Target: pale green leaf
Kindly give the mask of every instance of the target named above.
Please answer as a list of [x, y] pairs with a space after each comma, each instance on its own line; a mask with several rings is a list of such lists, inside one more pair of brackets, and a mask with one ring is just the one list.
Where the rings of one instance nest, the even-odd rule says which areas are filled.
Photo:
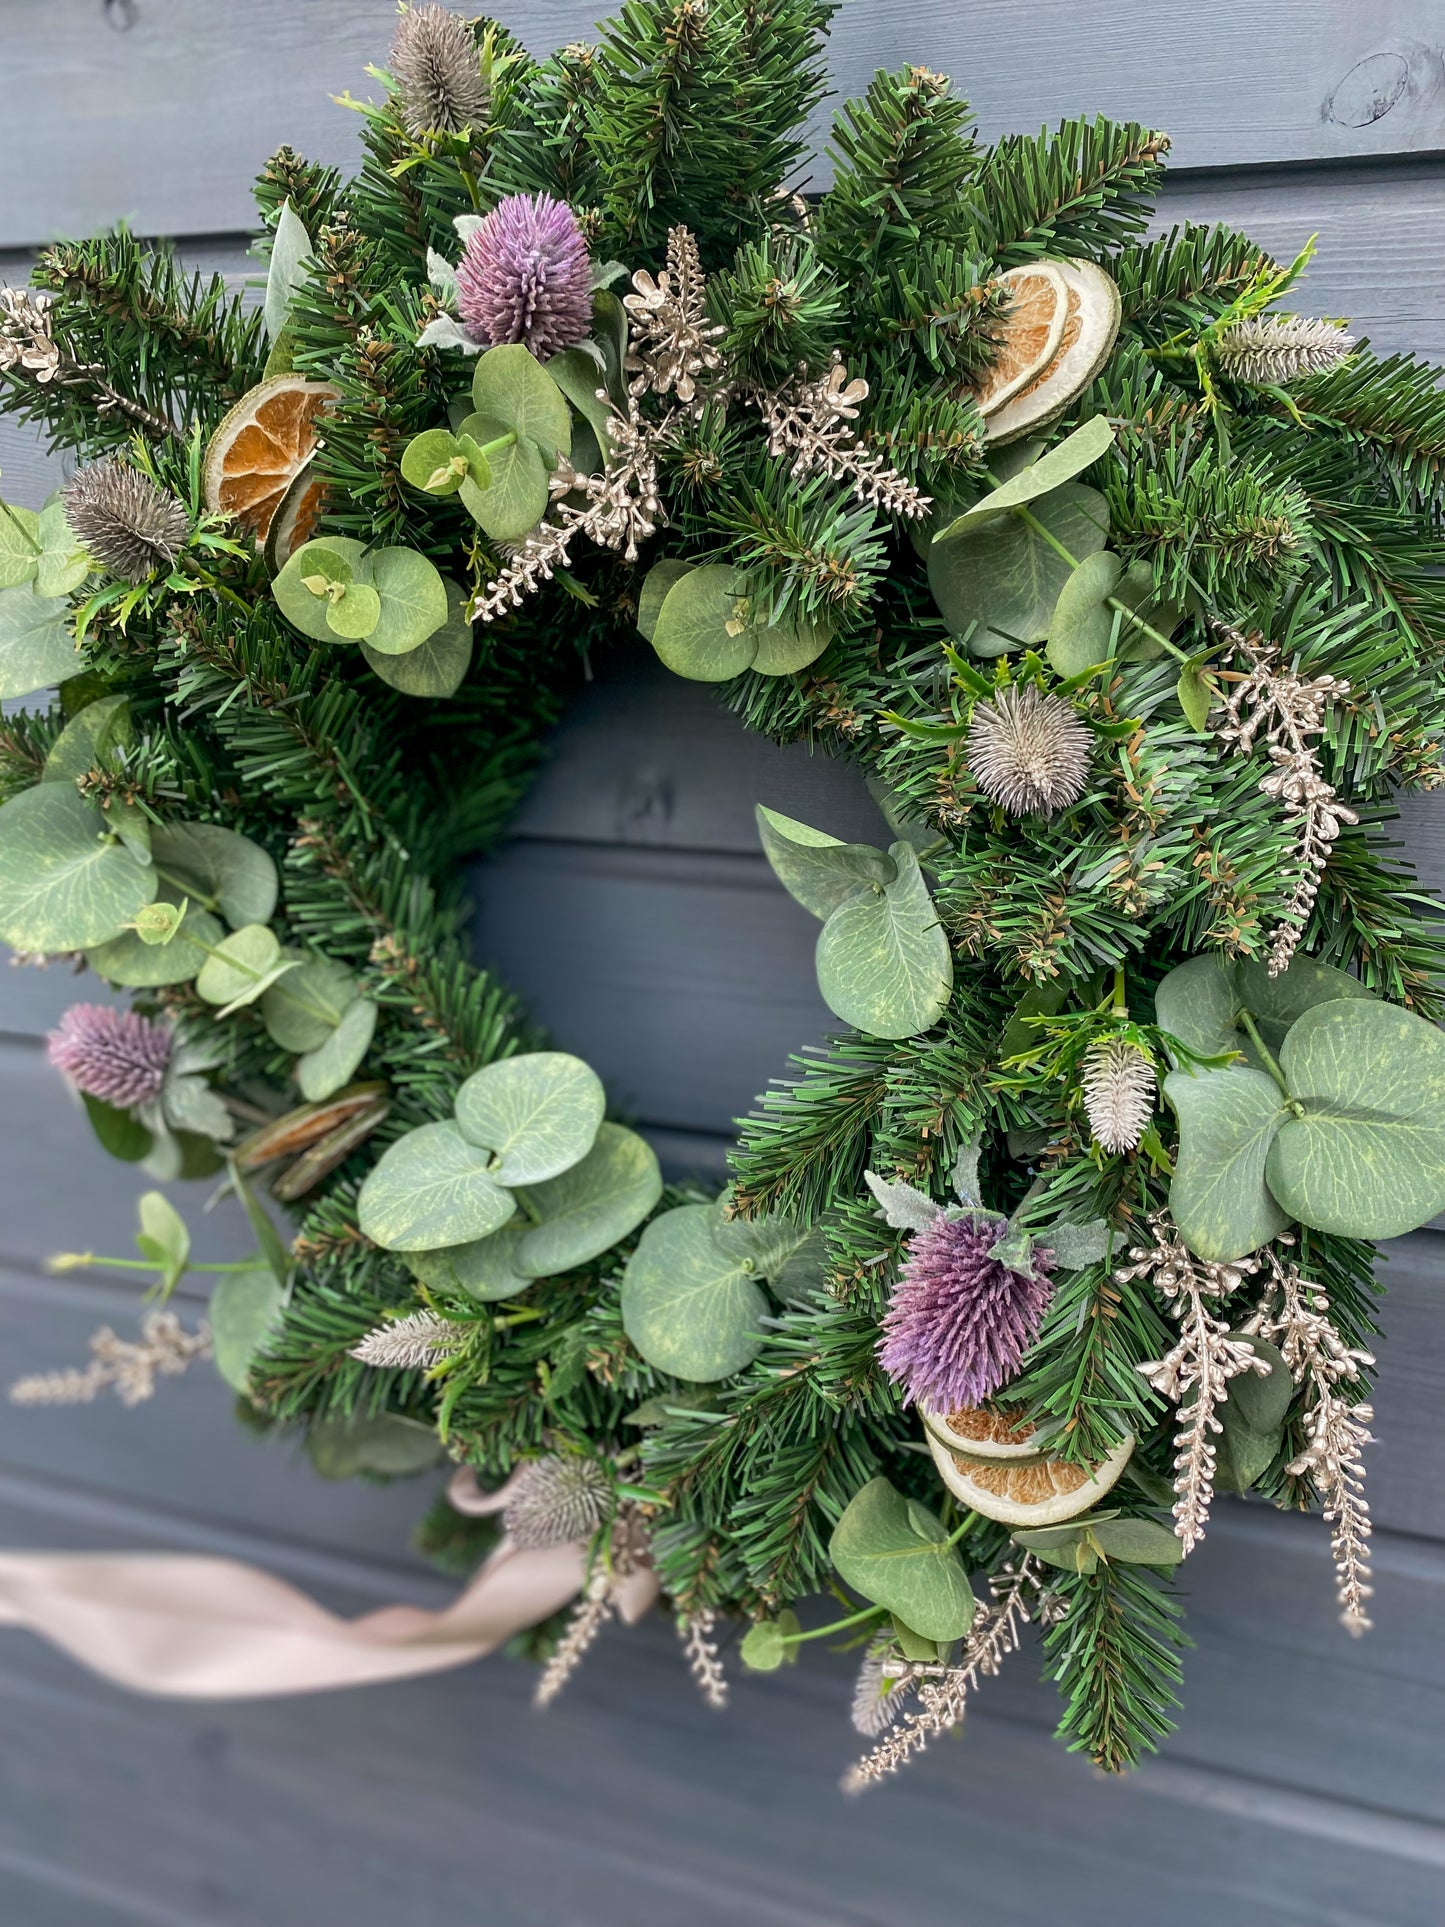
[[219, 1014], [224, 1016], [259, 999], [283, 973], [298, 968], [298, 960], [283, 958], [278, 940], [270, 928], [255, 924], [242, 927], [224, 938], [207, 957], [196, 979], [196, 991], [204, 1001], [222, 1007]]
[[345, 579], [334, 573], [338, 561], [354, 574], [364, 562], [365, 545], [355, 539], [329, 536], [323, 540], [307, 542], [293, 552], [271, 584], [271, 592], [283, 615], [301, 634], [316, 642], [334, 643], [337, 639], [326, 619], [330, 605], [326, 597], [304, 586], [306, 578], [319, 576], [329, 580]]
[[1111, 1560], [1160, 1567], [1171, 1567], [1181, 1562], [1185, 1551], [1183, 1543], [1172, 1530], [1153, 1519], [1120, 1517], [1089, 1526], [1090, 1535], [1104, 1556]]
[[664, 600], [671, 589], [697, 566], [680, 558], [668, 558], [654, 564], [645, 578], [639, 596], [636, 623], [641, 634], [649, 643], [653, 640], [657, 622]]
[[375, 1477], [407, 1477], [430, 1469], [444, 1458], [444, 1447], [431, 1426], [392, 1412], [374, 1416], [314, 1421], [307, 1431], [306, 1450], [313, 1468], [323, 1478], [346, 1481], [365, 1474]]
[[193, 897], [204, 908], [219, 912], [233, 928], [268, 923], [274, 914], [280, 885], [275, 862], [261, 846], [236, 831], [212, 823], [171, 823], [153, 830], [152, 859], [166, 880]]
[[848, 844], [758, 804], [755, 812], [764, 853], [782, 885], [799, 904], [820, 919], [826, 919], [862, 885], [891, 883], [898, 873], [895, 860], [868, 845]]
[[571, 415], [565, 395], [550, 374], [523, 344], [507, 344], [488, 349], [477, 362], [472, 385], [473, 407], [478, 414], [516, 432], [520, 441], [536, 445], [549, 465], [558, 456], [571, 452]]
[[849, 1501], [828, 1543], [831, 1560], [846, 1584], [902, 1618], [919, 1636], [947, 1643], [965, 1636], [972, 1623], [977, 1605], [958, 1553], [946, 1544], [948, 1535], [934, 1514], [916, 1500], [908, 1500], [883, 1477], [870, 1481]]
[[681, 1205], [648, 1223], [622, 1277], [621, 1312], [624, 1331], [643, 1358], [657, 1369], [691, 1382], [705, 1383], [723, 1379], [752, 1361], [761, 1347], [767, 1302], [757, 1280], [757, 1265], [751, 1257], [725, 1248], [715, 1233], [721, 1229], [716, 1205]]
[[566, 1053], [550, 1051], [524, 1054], [486, 1066], [463, 1082], [455, 1101], [456, 1122], [469, 1141], [496, 1154], [492, 1174], [501, 1185], [533, 1185], [558, 1176], [585, 1157], [595, 1141], [607, 1107], [602, 1080], [581, 1060]]
[[658, 1203], [663, 1185], [655, 1153], [641, 1137], [619, 1125], [603, 1122], [591, 1151], [577, 1164], [550, 1181], [525, 1189], [524, 1200], [528, 1211], [540, 1219], [520, 1241], [514, 1262], [518, 1272], [530, 1277], [547, 1277], [597, 1258], [636, 1227]]
[[833, 912], [820, 935], [817, 948], [818, 981], [825, 1002], [842, 1021], [870, 1035], [891, 1039], [916, 1035], [937, 1022], [948, 1005], [953, 979], [951, 952], [911, 846], [901, 840], [889, 848], [898, 873], [887, 886], [865, 886]]
[[23, 506], [0, 502], [0, 591], [21, 587], [29, 588], [35, 579], [40, 559], [41, 543], [38, 513]]
[[1109, 606], [1123, 572], [1123, 561], [1110, 551], [1101, 550], [1083, 559], [1063, 584], [1050, 623], [1046, 657], [1057, 674], [1068, 679], [1110, 659], [1114, 652], [1115, 611]]
[[[550, 500], [547, 467], [534, 443], [520, 440], [489, 454], [490, 485], [482, 490], [470, 476], [461, 484], [460, 499], [469, 513], [495, 541], [519, 541], [544, 517]], [[479, 444], [490, 442], [506, 432], [506, 425], [493, 418], [474, 414], [465, 418], [459, 429]]]
[[825, 651], [832, 639], [832, 629], [821, 619], [798, 617], [769, 624], [760, 624], [753, 629], [755, 652], [750, 666], [758, 674], [772, 676], [794, 674], [813, 663]]
[[536, 1281], [515, 1270], [516, 1249], [530, 1229], [528, 1221], [520, 1216], [483, 1238], [457, 1246], [407, 1253], [407, 1263], [414, 1276], [424, 1284], [437, 1289], [464, 1291], [480, 1300], [489, 1302], [514, 1297], [529, 1290]]
[[1189, 1249], [1206, 1261], [1227, 1262], [1250, 1253], [1290, 1224], [1290, 1214], [1277, 1203], [1265, 1181], [1265, 1164], [1274, 1138], [1288, 1112], [1272, 1078], [1247, 1066], [1190, 1073], [1175, 1071], [1164, 1080], [1164, 1092], [1175, 1111], [1179, 1126], [1179, 1147], [1169, 1201], [1171, 1215]]
[[0, 589], [0, 700], [13, 700], [73, 678], [86, 666], [86, 655], [76, 644], [68, 599], [39, 597], [27, 585], [18, 588]]
[[1310, 958], [1296, 958], [1280, 975], [1271, 977], [1265, 964], [1246, 959], [1232, 963], [1219, 952], [1211, 952], [1188, 960], [1164, 975], [1156, 990], [1156, 1013], [1160, 1026], [1200, 1055], [1211, 1056], [1237, 1050], [1256, 1068], [1264, 1069], [1263, 1061], [1242, 1022], [1241, 1013], [1247, 1009], [1268, 1050], [1277, 1054], [1291, 1025], [1307, 1010], [1319, 1004], [1344, 999], [1375, 1001], [1371, 992], [1344, 971]]
[[263, 317], [267, 340], [273, 344], [279, 341], [286, 324], [292, 299], [305, 280], [305, 264], [312, 253], [312, 243], [304, 224], [287, 200], [282, 205], [272, 241], [264, 300]]
[[488, 1236], [512, 1218], [516, 1206], [510, 1193], [494, 1182], [488, 1172], [489, 1154], [468, 1143], [454, 1121], [446, 1120], [417, 1127], [388, 1148], [364, 1182], [358, 1200], [358, 1221], [363, 1234], [385, 1249], [403, 1252], [430, 1251], [440, 1246], [459, 1245]]
[[1093, 417], [1035, 460], [1018, 468], [1009, 479], [980, 498], [935, 538], [936, 543], [946, 543], [1010, 510], [1027, 505], [1067, 484], [1106, 453], [1115, 440], [1115, 429], [1104, 415]]
[[34, 592], [41, 597], [66, 597], [82, 583], [93, 567], [90, 558], [71, 532], [62, 501], [56, 499], [46, 504], [39, 517], [38, 526], [41, 549], [35, 573]]
[[356, 581], [347, 585], [340, 597], [326, 602], [326, 623], [332, 637], [344, 641], [357, 641], [372, 637], [379, 625], [382, 606], [380, 595], [374, 587], [363, 581]]
[[687, 571], [668, 591], [657, 615], [651, 639], [655, 651], [667, 667], [687, 679], [711, 682], [724, 682], [751, 665], [757, 648], [756, 632], [749, 624], [747, 606], [735, 593], [733, 568], [722, 564], [710, 564]]
[[928, 583], [948, 629], [956, 638], [967, 636], [969, 650], [983, 658], [1045, 642], [1060, 593], [1078, 563], [1104, 548], [1108, 530], [1107, 505], [1100, 493], [1081, 484], [1069, 483], [1036, 504], [1033, 514], [1072, 561], [1018, 516], [1007, 514], [933, 546], [928, 555]]
[[129, 699], [124, 696], [108, 696], [88, 704], [75, 714], [57, 738], [46, 758], [41, 780], [76, 782], [95, 768], [114, 769], [119, 760], [115, 752], [129, 745], [133, 739]]
[[0, 808], [0, 937], [16, 949], [39, 952], [89, 949], [118, 935], [156, 894], [158, 876], [108, 833], [101, 810], [66, 784], [56, 783], [23, 790]]
[[449, 616], [446, 583], [433, 563], [425, 556], [408, 548], [395, 547], [373, 551], [367, 558], [370, 583], [379, 596], [379, 612], [375, 625], [363, 633], [367, 648], [373, 654], [399, 656], [416, 649], [445, 624]]
[[370, 667], [384, 682], [407, 696], [444, 700], [455, 693], [465, 679], [471, 661], [473, 642], [472, 626], [466, 615], [468, 596], [458, 584], [442, 577], [447, 600], [447, 620], [419, 645], [401, 656], [374, 653], [371, 640], [363, 640], [360, 651]]
[[1182, 667], [1176, 683], [1175, 694], [1186, 721], [1196, 733], [1205, 733], [1216, 696], [1215, 686], [1204, 665], [1191, 661]]
[[220, 944], [226, 932], [220, 922], [206, 911], [190, 908], [173, 938], [165, 944], [148, 944], [132, 929], [86, 951], [87, 964], [100, 976], [119, 987], [152, 988], [194, 980], [207, 959], [204, 947]]
[[183, 1219], [162, 1192], [151, 1191], [143, 1194], [138, 1201], [139, 1230], [134, 1240], [142, 1258], [158, 1267], [160, 1274], [159, 1284], [163, 1295], [170, 1295], [188, 1268], [191, 1246], [189, 1231]]
[[272, 1040], [284, 1050], [299, 1054], [316, 1050], [328, 1040], [357, 995], [356, 975], [343, 965], [325, 957], [308, 957], [266, 992], [260, 1003], [260, 1015]]
[[461, 453], [459, 440], [445, 429], [429, 429], [413, 437], [403, 452], [401, 470], [404, 479], [411, 487], [436, 496], [450, 495], [459, 489], [467, 472], [464, 461], [460, 467], [455, 465]]
[[300, 1057], [297, 1066], [297, 1081], [303, 1096], [310, 1102], [321, 1102], [343, 1088], [351, 1080], [370, 1048], [378, 1017], [378, 1006], [369, 998], [359, 997], [348, 1006], [336, 1028], [324, 1042]]
[[269, 1266], [259, 1263], [253, 1268], [221, 1275], [211, 1295], [207, 1316], [212, 1332], [214, 1364], [223, 1381], [239, 1393], [247, 1393], [250, 1367], [278, 1322], [285, 1304], [285, 1294]]

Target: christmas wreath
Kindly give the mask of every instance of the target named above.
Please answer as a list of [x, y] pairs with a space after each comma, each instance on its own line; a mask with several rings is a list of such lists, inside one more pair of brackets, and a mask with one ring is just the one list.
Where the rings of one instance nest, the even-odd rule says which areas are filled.
[[[216, 1271], [207, 1338], [154, 1307], [139, 1346], [103, 1334], [89, 1369], [20, 1383], [17, 1397], [141, 1396], [207, 1344], [251, 1423], [302, 1434], [323, 1471], [395, 1476], [451, 1458], [460, 1470], [420, 1538], [459, 1572], [503, 1551], [579, 1548], [580, 1601], [533, 1636], [549, 1698], [610, 1614], [662, 1594], [705, 1694], [722, 1699], [724, 1626], [762, 1672], [835, 1633], [859, 1646], [860, 1785], [945, 1731], [1036, 1620], [1067, 1744], [1120, 1769], [1171, 1728], [1183, 1641], [1172, 1581], [1222, 1489], [1325, 1512], [1345, 1625], [1366, 1627], [1373, 1247], [1445, 1209], [1444, 927], [1388, 841], [1397, 792], [1440, 780], [1444, 403], [1434, 371], [1284, 308], [1302, 271], [1222, 226], [1147, 235], [1166, 137], [1102, 119], [980, 146], [965, 103], [925, 68], [882, 74], [833, 121], [830, 187], [804, 196], [802, 123], [825, 92], [819, 0], [631, 0], [598, 41], [537, 61], [498, 24], [406, 9], [362, 120], [365, 158], [353, 181], [281, 149], [256, 188], [270, 251], [261, 306], [122, 232], [51, 248], [0, 310], [0, 393], [80, 464], [57, 499], [0, 513], [0, 696], [58, 695], [7, 717], [0, 740], [0, 936], [39, 958], [73, 954], [132, 1000], [78, 1004], [50, 1047], [105, 1147], [163, 1177], [213, 1175], [252, 1215], [257, 1257]], [[867, 772], [889, 831], [873, 848], [759, 807], [760, 841], [781, 884], [819, 920], [818, 982], [842, 1029], [745, 1121], [724, 1195], [670, 1184], [584, 1062], [547, 1044], [467, 948], [456, 865], [501, 833], [585, 661], [647, 648], [776, 741], [807, 740]], [[190, 1262], [184, 1220], [152, 1190], [137, 1240], [164, 1299]], [[263, 1194], [297, 1217], [285, 1243]]]

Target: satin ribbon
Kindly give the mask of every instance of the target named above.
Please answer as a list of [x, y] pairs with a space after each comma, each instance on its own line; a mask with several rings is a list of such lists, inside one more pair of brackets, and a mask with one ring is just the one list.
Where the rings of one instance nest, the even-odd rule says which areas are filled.
[[[504, 1538], [455, 1601], [440, 1612], [396, 1604], [349, 1620], [327, 1610], [286, 1582], [237, 1560], [192, 1555], [0, 1553], [0, 1624], [29, 1628], [117, 1685], [146, 1693], [181, 1698], [239, 1699], [319, 1691], [411, 1677], [459, 1666], [493, 1651], [517, 1633], [553, 1614], [580, 1592], [586, 1576], [585, 1548], [580, 1543], [526, 1550]], [[629, 1624], [657, 1597], [657, 1581], [643, 1568], [620, 1581], [612, 1602]], [[453, 1501], [460, 1510], [479, 1513], [501, 1510], [509, 1492], [481, 1493], [469, 1472], [453, 1479]]]

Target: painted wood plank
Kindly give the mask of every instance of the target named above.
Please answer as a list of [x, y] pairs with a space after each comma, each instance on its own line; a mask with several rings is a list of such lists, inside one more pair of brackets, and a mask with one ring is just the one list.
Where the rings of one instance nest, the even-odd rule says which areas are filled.
[[[1380, 0], [1367, 16], [1307, 0], [1219, 1], [1201, 34], [1196, 10], [1181, 0], [1119, 0], [1107, 10], [1079, 8], [1072, 0], [1037, 0], [1023, 33], [1017, 9], [1003, 0], [975, 0], [964, 15], [948, 0], [923, 0], [906, 11], [846, 0], [835, 22], [829, 62], [836, 89], [857, 94], [877, 67], [921, 63], [949, 73], [974, 103], [986, 136], [1099, 111], [1168, 129], [1178, 165], [1196, 167], [1429, 152], [1445, 144], [1445, 69], [1439, 15], [1431, 0]], [[384, 61], [395, 12], [390, 0], [254, 0], [246, 8], [218, 9], [194, 0], [49, 0], [44, 8], [12, 9], [6, 27], [6, 106], [0, 148], [6, 178], [27, 183], [0, 212], [0, 245], [23, 245], [126, 218], [141, 232], [213, 233], [250, 225], [249, 181], [281, 141], [323, 160], [355, 164], [357, 122], [329, 99], [346, 89], [367, 96], [366, 63]], [[498, 13], [539, 52], [593, 34], [595, 0], [503, 0]]]
[[[737, 1681], [734, 1707], [721, 1719], [697, 1703], [665, 1625], [655, 1620], [630, 1633], [609, 1631], [563, 1699], [540, 1719], [526, 1710], [531, 1674], [503, 1659], [440, 1678], [302, 1701], [196, 1707], [125, 1698], [19, 1633], [0, 1641], [0, 1688], [10, 1742], [0, 1760], [0, 1898], [6, 1896], [4, 1849], [16, 1843], [126, 1897], [195, 1921], [276, 1927], [342, 1917], [357, 1927], [462, 1917], [485, 1882], [488, 1927], [618, 1927], [688, 1918], [725, 1927], [880, 1927], [906, 1895], [910, 1923], [956, 1923], [959, 1905], [1003, 1927], [1059, 1916], [1081, 1927], [1157, 1922], [1164, 1894], [1172, 1927], [1435, 1926], [1445, 1841], [1440, 1828], [1376, 1799], [1370, 1809], [1279, 1785], [1255, 1769], [1244, 1734], [1242, 1778], [1191, 1760], [1176, 1742], [1131, 1780], [1103, 1782], [1024, 1719], [981, 1699], [961, 1745], [939, 1745], [907, 1774], [854, 1807], [835, 1792], [835, 1777], [856, 1748], [846, 1724], [848, 1661], [816, 1653], [795, 1674]], [[0, 1497], [0, 1542], [58, 1536]], [[1373, 1733], [1353, 1763], [1361, 1786], [1375, 1767]], [[1000, 1699], [1007, 1675], [985, 1689]]]

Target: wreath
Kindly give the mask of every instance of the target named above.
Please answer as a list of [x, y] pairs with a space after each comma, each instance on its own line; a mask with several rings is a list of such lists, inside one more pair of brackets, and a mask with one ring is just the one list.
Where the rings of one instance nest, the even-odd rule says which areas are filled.
[[[73, 954], [132, 998], [70, 1009], [50, 1045], [104, 1146], [163, 1178], [219, 1176], [251, 1213], [257, 1256], [216, 1270], [207, 1337], [154, 1305], [139, 1345], [102, 1335], [88, 1369], [20, 1383], [17, 1397], [139, 1396], [208, 1345], [250, 1424], [295, 1433], [333, 1476], [459, 1467], [420, 1541], [459, 1573], [506, 1554], [571, 1549], [578, 1602], [532, 1634], [548, 1699], [611, 1614], [661, 1593], [704, 1693], [722, 1699], [724, 1626], [762, 1672], [835, 1634], [859, 1646], [857, 1785], [890, 1771], [956, 1721], [1034, 1620], [1068, 1744], [1121, 1769], [1171, 1728], [1183, 1641], [1171, 1581], [1222, 1489], [1325, 1512], [1345, 1626], [1367, 1626], [1369, 1521], [1361, 1490], [1376, 1299], [1372, 1247], [1445, 1209], [1442, 924], [1387, 839], [1397, 791], [1440, 781], [1444, 404], [1434, 370], [1282, 308], [1301, 273], [1224, 226], [1145, 236], [1168, 140], [1102, 119], [980, 146], [965, 103], [925, 68], [882, 74], [834, 119], [827, 192], [800, 195], [804, 121], [824, 94], [820, 0], [636, 0], [586, 46], [537, 61], [499, 24], [409, 8], [362, 117], [365, 160], [353, 181], [281, 149], [256, 187], [270, 255], [259, 308], [123, 232], [51, 248], [0, 310], [3, 401], [81, 464], [46, 507], [0, 514], [0, 696], [58, 695], [6, 718], [0, 738], [0, 936], [40, 959]], [[456, 865], [500, 835], [587, 660], [648, 648], [777, 742], [805, 739], [865, 771], [890, 829], [876, 848], [759, 808], [760, 841], [782, 886], [819, 919], [818, 983], [841, 1028], [745, 1121], [722, 1197], [664, 1177], [583, 1061], [550, 1047], [467, 947]], [[148, 1191], [137, 1243], [164, 1299], [191, 1260], [183, 1218]], [[264, 1194], [297, 1215], [285, 1243]]]

